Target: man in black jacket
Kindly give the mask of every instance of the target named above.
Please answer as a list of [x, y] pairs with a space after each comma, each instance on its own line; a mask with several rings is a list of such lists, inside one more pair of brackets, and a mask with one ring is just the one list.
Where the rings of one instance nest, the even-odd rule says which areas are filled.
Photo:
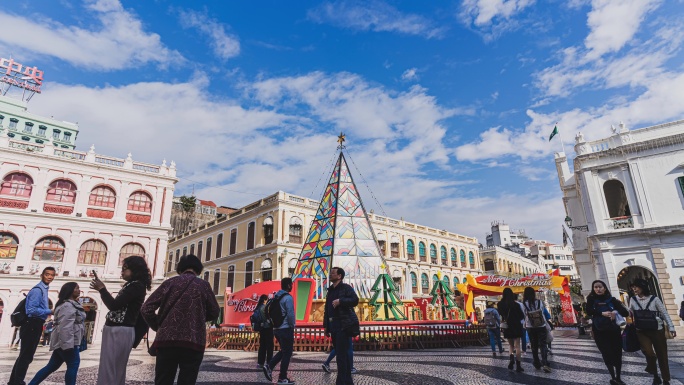
[[328, 289], [324, 314], [324, 325], [326, 336], [332, 336], [333, 346], [337, 353], [337, 364], [338, 372], [336, 385], [353, 385], [351, 373], [352, 366], [349, 360], [349, 350], [352, 348], [350, 343], [351, 337], [359, 335], [359, 321], [354, 309], [358, 304], [359, 300], [357, 295], [351, 286], [342, 282], [346, 272], [341, 268], [335, 267], [330, 269], [329, 279], [332, 284]]

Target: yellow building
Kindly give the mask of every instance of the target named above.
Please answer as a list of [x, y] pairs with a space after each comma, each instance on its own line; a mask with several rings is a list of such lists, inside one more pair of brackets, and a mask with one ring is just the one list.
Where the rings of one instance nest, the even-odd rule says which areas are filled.
[[[232, 213], [176, 237], [170, 239], [166, 263], [167, 276], [174, 275], [177, 262], [182, 255], [193, 254], [198, 255], [206, 267], [202, 277], [211, 284], [219, 302], [223, 304], [223, 297], [227, 287], [234, 293], [254, 283], [288, 277], [293, 273], [311, 222], [319, 205], [318, 201], [286, 193], [281, 191], [245, 206]], [[391, 275], [401, 290], [402, 298], [427, 297], [440, 271], [442, 279], [449, 282], [449, 286], [453, 288], [455, 283], [464, 281], [466, 274], [476, 275], [482, 272], [477, 239], [443, 230], [376, 215], [370, 211], [369, 217]]]

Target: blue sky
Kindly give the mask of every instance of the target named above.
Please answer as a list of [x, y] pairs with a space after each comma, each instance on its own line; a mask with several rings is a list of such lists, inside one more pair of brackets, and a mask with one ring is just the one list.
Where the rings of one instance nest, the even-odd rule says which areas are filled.
[[236, 208], [279, 190], [319, 199], [329, 169], [339, 131], [347, 133], [349, 153], [383, 208], [374, 201], [353, 165], [352, 170], [367, 207], [394, 217], [483, 239], [492, 220], [503, 220], [537, 238], [560, 243], [564, 213], [552, 155], [562, 147], [559, 139], [547, 139], [557, 121], [570, 157], [575, 134], [581, 131], [588, 141], [610, 136], [610, 125], [623, 121], [632, 129], [684, 118], [684, 72], [682, 50], [684, 7], [683, 0], [576, 0], [350, 1], [208, 1], [46, 0], [4, 2], [0, 12], [0, 54], [45, 70], [44, 92], [29, 103], [32, 111], [79, 124], [78, 148], [84, 150], [94, 143], [98, 153], [123, 157], [130, 151], [136, 160], [154, 163], [174, 159], [180, 172], [177, 193], [195, 192], [198, 197]]

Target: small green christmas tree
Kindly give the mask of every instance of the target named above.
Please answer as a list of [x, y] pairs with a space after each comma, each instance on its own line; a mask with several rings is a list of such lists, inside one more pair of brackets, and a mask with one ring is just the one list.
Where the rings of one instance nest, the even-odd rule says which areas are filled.
[[[370, 300], [369, 304], [375, 307], [375, 313], [374, 320], [378, 320], [383, 321], [388, 320], [401, 321], [407, 319], [402, 310], [403, 302], [397, 297], [397, 290], [389, 274], [385, 273], [379, 275], [371, 290], [374, 294]], [[384, 302], [378, 302], [378, 298], [382, 292]], [[382, 269], [384, 272], [384, 264]]]
[[442, 317], [445, 321], [448, 319], [447, 312], [448, 310], [457, 306], [453, 298], [453, 292], [445, 282], [441, 278], [441, 271], [438, 275], [438, 279], [432, 289], [431, 293], [432, 297], [431, 303], [434, 307], [439, 304], [441, 308]]

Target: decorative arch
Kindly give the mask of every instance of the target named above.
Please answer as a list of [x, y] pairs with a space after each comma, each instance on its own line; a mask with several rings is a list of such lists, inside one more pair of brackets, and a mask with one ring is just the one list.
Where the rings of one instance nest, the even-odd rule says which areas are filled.
[[422, 273], [421, 276], [421, 283], [422, 293], [424, 294], [428, 294], [429, 292], [429, 279], [427, 274], [426, 273]]
[[77, 194], [77, 188], [75, 183], [67, 179], [57, 179], [49, 184], [46, 194], [45, 202], [43, 208], [43, 212], [69, 215], [73, 213]]
[[33, 185], [33, 180], [29, 174], [22, 172], [11, 172], [4, 177], [2, 182], [0, 185], [0, 207], [20, 209], [26, 209], [28, 206], [28, 200], [31, 196]]
[[263, 226], [264, 242], [265, 246], [273, 242], [274, 234], [274, 224], [273, 217], [269, 216], [264, 219]]
[[62, 262], [64, 257], [65, 245], [64, 241], [59, 237], [52, 235], [40, 238], [34, 247], [32, 260], [37, 261]]
[[464, 250], [462, 248], [460, 251], [460, 257], [461, 267], [466, 267], [466, 255]]
[[90, 217], [109, 219], [113, 218], [116, 201], [116, 192], [111, 186], [104, 184], [96, 186], [91, 190], [88, 205], [91, 206], [87, 208], [86, 215]]
[[152, 197], [148, 192], [141, 190], [137, 190], [130, 195], [128, 199], [127, 209], [126, 220], [130, 222], [148, 224], [151, 220], [152, 206], [153, 202]]
[[15, 259], [17, 254], [19, 243], [18, 237], [14, 234], [10, 232], [0, 232], [0, 261], [2, 260]]
[[437, 263], [437, 250], [435, 245], [431, 243], [429, 247], [430, 257], [431, 259], [431, 263]]
[[407, 255], [408, 259], [414, 260], [415, 258], [415, 246], [413, 240], [409, 239], [407, 241]]
[[410, 272], [411, 285], [412, 289], [412, 293], [417, 294], [418, 292], [418, 288], [417, 277], [416, 273], [412, 272]]
[[440, 249], [440, 256], [442, 264], [443, 265], [447, 265], [447, 250], [445, 246], [441, 246]]
[[78, 259], [78, 264], [93, 265], [105, 265], [107, 254], [107, 248], [106, 244], [102, 241], [98, 239], [90, 239], [82, 244], [79, 250]]
[[291, 243], [302, 244], [302, 220], [298, 216], [294, 216], [290, 218], [289, 225], [289, 242]]
[[629, 206], [624, 186], [619, 180], [609, 180], [604, 183], [603, 188], [605, 198], [610, 218], [617, 218], [631, 216], [631, 212]]
[[145, 249], [140, 243], [131, 242], [126, 244], [120, 249], [119, 256], [119, 261], [117, 265], [122, 266], [124, 259], [130, 256], [140, 256], [144, 258], [146, 257], [146, 253]]

